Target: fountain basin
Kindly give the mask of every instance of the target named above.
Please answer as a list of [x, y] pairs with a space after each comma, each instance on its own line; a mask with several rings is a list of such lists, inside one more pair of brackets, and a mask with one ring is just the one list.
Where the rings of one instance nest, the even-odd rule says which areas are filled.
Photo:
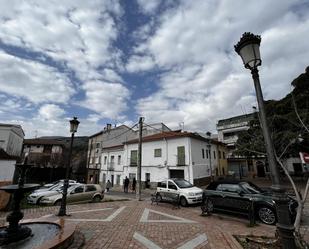
[[[74, 238], [74, 233], [76, 225], [75, 224], [66, 222], [63, 218], [55, 222], [49, 221], [44, 221], [40, 219], [36, 220], [31, 220], [24, 222], [20, 223], [21, 226], [24, 225], [28, 227], [32, 230], [32, 236], [20, 241], [1, 246], [1, 249], [12, 249], [10, 248], [19, 249], [41, 249], [54, 248], [52, 249], [61, 248], [65, 248], [69, 247], [72, 242]], [[0, 231], [6, 229], [6, 227], [0, 227]]]

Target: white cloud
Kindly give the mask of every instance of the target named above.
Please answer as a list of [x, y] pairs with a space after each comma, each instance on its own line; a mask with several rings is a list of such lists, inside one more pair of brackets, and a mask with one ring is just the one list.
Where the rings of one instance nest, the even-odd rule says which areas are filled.
[[265, 98], [280, 98], [286, 95], [290, 89], [290, 82], [302, 72], [308, 63], [309, 52], [307, 48], [307, 41], [309, 37], [309, 13], [304, 11], [301, 15], [298, 14], [299, 4], [304, 1], [260, 1], [256, 2], [238, 1], [181, 1], [181, 5], [168, 10], [159, 17], [156, 23], [160, 24], [152, 36], [142, 40], [134, 49], [135, 53], [128, 62], [128, 69], [137, 54], [140, 62], [152, 57], [153, 63], [145, 69], [142, 63], [136, 63], [130, 70], [137, 72], [145, 70], [149, 71], [155, 67], [164, 70], [159, 79], [159, 89], [154, 95], [138, 100], [137, 111], [152, 120], [165, 122], [177, 128], [179, 122], [185, 122], [185, 128], [201, 130], [215, 130], [215, 123], [219, 119], [250, 112], [253, 105], [256, 105], [255, 94], [250, 72], [243, 67], [240, 57], [234, 52], [234, 44], [239, 40], [242, 33], [248, 31], [262, 35], [261, 51], [263, 62], [260, 74]]
[[53, 68], [33, 61], [18, 58], [0, 51], [0, 65], [1, 69], [0, 78], [0, 91], [14, 96], [23, 97], [34, 103], [38, 103], [51, 101], [59, 103], [66, 103], [75, 92], [68, 78]]
[[99, 81], [90, 81], [85, 83], [83, 87], [86, 93], [86, 100], [80, 103], [83, 106], [95, 111], [103, 118], [108, 118], [117, 119], [121, 117], [120, 114], [128, 108], [126, 103], [130, 95], [129, 91], [126, 87], [119, 83], [110, 83]]
[[160, 0], [150, 0], [152, 1], [146, 0], [137, 0], [137, 1], [142, 12], [146, 13], [147, 14], [152, 13], [157, 9], [161, 2]]
[[58, 119], [62, 117], [65, 113], [65, 111], [61, 108], [58, 106], [54, 104], [46, 104], [42, 106], [39, 109], [38, 113], [40, 117], [48, 121], [49, 120]]

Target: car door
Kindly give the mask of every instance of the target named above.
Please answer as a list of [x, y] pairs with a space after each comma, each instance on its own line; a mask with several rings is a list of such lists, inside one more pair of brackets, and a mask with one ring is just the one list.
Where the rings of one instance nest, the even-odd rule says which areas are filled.
[[179, 192], [177, 187], [173, 181], [168, 180], [167, 196], [169, 198], [170, 198], [174, 199], [175, 197]]
[[77, 186], [77, 187], [73, 189], [73, 190], [68, 193], [67, 198], [67, 202], [72, 203], [79, 202], [83, 199], [84, 195], [84, 186]]
[[161, 195], [162, 199], [166, 199], [167, 197], [167, 181], [165, 180], [166, 181], [162, 181], [158, 184], [157, 191], [159, 195], [160, 193], [160, 197]]
[[85, 191], [83, 201], [91, 201], [94, 195], [97, 191], [96, 187], [94, 186], [96, 185], [86, 185], [85, 187]]
[[221, 207], [229, 211], [236, 212], [242, 212], [240, 213], [248, 212], [248, 210], [250, 203], [250, 197], [246, 194], [244, 190], [239, 184], [235, 183], [236, 184], [222, 184], [220, 187], [222, 191], [222, 196], [223, 196], [222, 200]]

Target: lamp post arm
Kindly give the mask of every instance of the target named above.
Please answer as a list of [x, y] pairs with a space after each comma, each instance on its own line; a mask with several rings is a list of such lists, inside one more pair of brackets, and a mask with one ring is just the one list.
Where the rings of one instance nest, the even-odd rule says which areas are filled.
[[251, 70], [252, 76], [254, 82], [254, 86], [256, 91], [258, 106], [259, 107], [260, 119], [261, 124], [265, 143], [268, 160], [270, 168], [271, 174], [272, 184], [273, 182], [272, 188], [275, 190], [280, 190], [280, 186], [279, 173], [277, 166], [275, 154], [273, 144], [272, 144], [270, 132], [267, 124], [266, 113], [264, 105], [263, 93], [262, 92], [259, 77], [258, 70], [259, 69], [255, 68]]

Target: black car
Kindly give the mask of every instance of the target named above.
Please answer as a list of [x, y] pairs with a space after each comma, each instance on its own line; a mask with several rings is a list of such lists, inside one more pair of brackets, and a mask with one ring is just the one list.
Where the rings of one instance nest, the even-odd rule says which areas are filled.
[[[211, 182], [203, 192], [202, 209], [203, 210], [207, 209], [207, 211], [211, 212], [215, 210], [222, 210], [234, 213], [243, 214], [248, 214], [252, 206], [253, 208], [254, 215], [258, 218], [264, 223], [271, 225], [275, 224], [277, 220], [276, 210], [275, 203], [270, 192], [265, 191], [250, 182], [245, 181], [225, 180]], [[291, 218], [295, 217], [297, 205], [297, 203], [294, 199], [290, 197], [290, 202], [289, 204], [290, 208]]]

